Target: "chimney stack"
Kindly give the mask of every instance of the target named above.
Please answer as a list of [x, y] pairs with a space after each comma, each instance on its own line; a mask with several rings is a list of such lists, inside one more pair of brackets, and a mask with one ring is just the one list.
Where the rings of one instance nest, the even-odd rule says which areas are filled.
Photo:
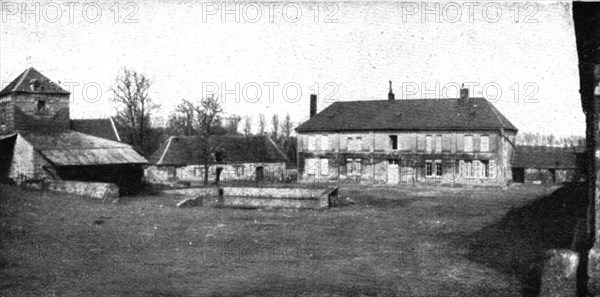
[[389, 87], [388, 100], [395, 100], [395, 96], [392, 90], [392, 82], [390, 79], [389, 83]]
[[460, 100], [465, 101], [467, 101], [469, 98], [469, 92], [468, 88], [464, 88], [464, 82], [460, 90]]
[[311, 94], [310, 97], [310, 118], [314, 117], [316, 115], [317, 111], [317, 95], [315, 94]]

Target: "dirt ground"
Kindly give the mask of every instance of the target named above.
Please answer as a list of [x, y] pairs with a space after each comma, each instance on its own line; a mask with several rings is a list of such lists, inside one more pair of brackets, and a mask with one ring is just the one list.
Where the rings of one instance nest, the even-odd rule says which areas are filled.
[[324, 210], [223, 209], [208, 207], [177, 209], [174, 204], [182, 197], [153, 195], [128, 197], [115, 204], [74, 196], [24, 191], [14, 187], [0, 185], [0, 296], [532, 296], [538, 292], [540, 267], [545, 249], [569, 246], [575, 219], [582, 210], [581, 190], [573, 186], [561, 189], [538, 186], [512, 186], [507, 189], [487, 188], [413, 187], [397, 188], [384, 186], [366, 187], [340, 184], [340, 195], [355, 200], [354, 205]]

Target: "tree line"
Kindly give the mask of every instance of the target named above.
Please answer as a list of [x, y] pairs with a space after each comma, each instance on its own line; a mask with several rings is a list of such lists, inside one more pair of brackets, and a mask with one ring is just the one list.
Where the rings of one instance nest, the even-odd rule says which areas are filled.
[[[219, 161], [215, 156], [219, 146], [217, 136], [226, 135], [243, 136], [248, 137], [256, 135], [270, 137], [283, 152], [287, 156], [289, 165], [296, 166], [296, 137], [292, 136], [294, 125], [288, 113], [281, 121], [278, 114], [274, 114], [268, 123], [264, 114], [258, 114], [258, 129], [257, 133], [252, 133], [254, 121], [252, 116], [247, 116], [243, 118], [239, 115], [233, 114], [226, 116], [219, 98], [215, 96], [193, 99], [181, 99], [166, 121], [166, 125], [156, 125], [151, 118], [156, 115], [161, 107], [149, 95], [149, 90], [153, 83], [146, 75], [124, 67], [117, 76], [115, 86], [112, 90], [117, 113], [115, 121], [121, 135], [122, 141], [132, 145], [138, 152], [147, 157], [151, 155], [169, 136], [193, 136], [196, 157], [204, 163], [204, 182], [208, 181], [208, 169], [211, 163]], [[242, 128], [240, 133], [240, 123]]]
[[531, 146], [544, 146], [553, 147], [576, 148], [585, 148], [585, 137], [583, 136], [572, 135], [566, 136], [556, 136], [552, 134], [546, 134], [527, 132], [518, 133], [516, 137], [516, 145]]

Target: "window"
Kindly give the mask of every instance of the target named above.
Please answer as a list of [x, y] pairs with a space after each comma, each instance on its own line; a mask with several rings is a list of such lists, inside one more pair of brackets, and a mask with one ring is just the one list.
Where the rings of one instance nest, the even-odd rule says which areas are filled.
[[397, 150], [398, 148], [398, 136], [396, 135], [389, 135], [390, 140], [391, 144], [392, 150]]
[[315, 149], [316, 151], [315, 138], [314, 136], [308, 136], [308, 150], [314, 151]]
[[482, 176], [482, 169], [481, 162], [477, 160], [476, 160], [474, 161], [473, 162], [473, 176], [476, 178], [481, 178]]
[[204, 168], [202, 167], [196, 167], [194, 173], [196, 177], [200, 177], [204, 175]]
[[489, 162], [485, 160], [483, 161], [481, 161], [481, 167], [482, 172], [481, 176], [485, 178], [489, 178], [490, 177]]
[[442, 137], [441, 135], [437, 135], [435, 141], [435, 148], [436, 152], [441, 152], [442, 150]]
[[471, 161], [464, 161], [463, 167], [462, 170], [462, 176], [463, 176], [468, 178], [473, 177], [473, 162]]
[[399, 164], [398, 160], [394, 160], [390, 159], [389, 161], [388, 159], [388, 164], [393, 165], [397, 165]]
[[38, 100], [37, 103], [37, 111], [38, 113], [42, 113], [46, 111], [47, 107], [46, 102], [46, 100]]
[[325, 151], [329, 150], [329, 143], [328, 136], [326, 135], [322, 135], [321, 138], [321, 150]]
[[485, 135], [483, 135], [482, 137], [481, 135], [480, 147], [480, 151], [483, 152], [488, 152], [489, 150], [489, 136]]
[[329, 164], [328, 159], [322, 159], [320, 160], [321, 170], [321, 175], [328, 175], [329, 173]]
[[473, 150], [473, 136], [471, 135], [468, 135], [464, 136], [464, 151], [467, 152], [472, 152]]
[[429, 135], [427, 135], [426, 138], [426, 150], [427, 152], [431, 152], [432, 150], [432, 137]]
[[441, 177], [443, 173], [443, 169], [441, 161], [436, 161], [435, 166], [435, 173], [436, 177]]
[[426, 176], [428, 177], [432, 177], [433, 175], [433, 165], [432, 161], [426, 161], [426, 166], [425, 168], [426, 172]]
[[313, 175], [316, 173], [316, 169], [317, 165], [316, 159], [308, 159], [306, 160], [307, 172], [308, 174]]
[[362, 137], [358, 137], [352, 138], [354, 137], [348, 137], [347, 140], [348, 150], [354, 151], [358, 151], [362, 150]]
[[349, 176], [352, 175], [360, 175], [361, 173], [361, 159], [348, 159], [346, 160], [347, 168], [347, 173]]

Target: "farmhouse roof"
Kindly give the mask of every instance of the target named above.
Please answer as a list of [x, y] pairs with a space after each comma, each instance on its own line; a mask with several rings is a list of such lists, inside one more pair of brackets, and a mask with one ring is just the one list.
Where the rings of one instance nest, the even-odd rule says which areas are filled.
[[517, 146], [515, 153], [515, 158], [512, 167], [517, 168], [533, 168], [556, 169], [576, 169], [576, 151], [572, 148], [537, 146]]
[[[3, 89], [0, 92], [0, 97], [3, 96], [14, 93], [25, 93], [48, 94], [58, 94], [69, 95], [70, 93], [52, 81], [32, 67], [27, 69]], [[36, 88], [31, 88], [32, 84], [36, 86]]]
[[[217, 147], [216, 151], [220, 153], [222, 157], [222, 163], [239, 163], [262, 162], [285, 162], [287, 159], [285, 155], [276, 145], [271, 139], [265, 136], [217, 136], [211, 139]], [[197, 147], [197, 137], [173, 136], [163, 143], [149, 158], [150, 163], [156, 165], [197, 165], [203, 163], [199, 156], [194, 148]]]
[[491, 104], [485, 98], [470, 98], [466, 100], [456, 99], [422, 99], [400, 100], [383, 100], [335, 102], [297, 128], [296, 132], [358, 131], [393, 130], [488, 130], [504, 129], [511, 131], [519, 130]]
[[114, 141], [122, 141], [116, 127], [112, 119], [113, 118], [106, 118], [102, 119], [71, 119], [71, 129], [75, 131], [94, 136]]
[[22, 134], [23, 138], [29, 142], [38, 151], [46, 158], [57, 166], [64, 166], [97, 165], [122, 164], [144, 164], [148, 161], [140, 155], [129, 145], [73, 131], [68, 132], [45, 134]]

